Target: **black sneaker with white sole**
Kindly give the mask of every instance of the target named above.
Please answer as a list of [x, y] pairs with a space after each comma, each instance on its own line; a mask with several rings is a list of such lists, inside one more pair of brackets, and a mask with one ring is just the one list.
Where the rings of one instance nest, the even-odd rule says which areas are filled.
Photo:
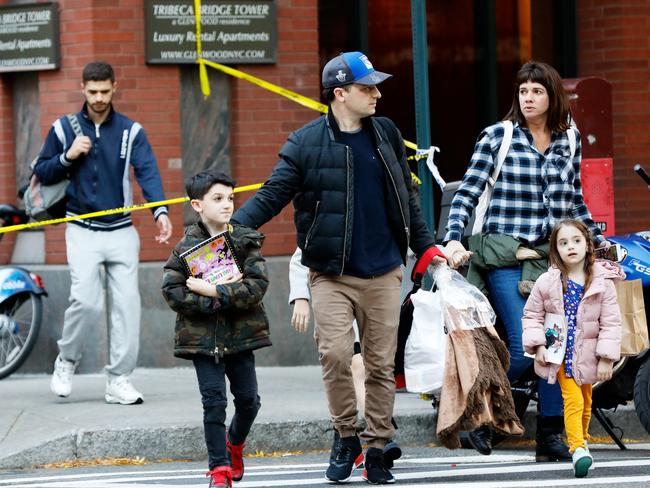
[[395, 483], [395, 479], [386, 466], [384, 465], [382, 449], [376, 448], [368, 448], [366, 452], [364, 468], [362, 478], [371, 484], [388, 484]]
[[344, 483], [349, 481], [352, 475], [353, 470], [359, 467], [363, 462], [363, 453], [359, 439], [356, 435], [348, 437], [340, 438], [335, 436], [333, 448], [336, 452], [335, 456], [330, 458], [330, 463], [325, 475], [327, 481], [334, 483]]
[[399, 446], [394, 440], [389, 440], [383, 449], [383, 460], [385, 468], [390, 469], [394, 466], [394, 461], [400, 458], [402, 454], [401, 448]]

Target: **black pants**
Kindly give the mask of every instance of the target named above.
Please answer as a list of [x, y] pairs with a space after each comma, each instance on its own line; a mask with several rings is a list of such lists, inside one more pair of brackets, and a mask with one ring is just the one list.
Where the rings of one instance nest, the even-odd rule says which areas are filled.
[[193, 361], [197, 375], [202, 400], [204, 429], [210, 469], [220, 466], [229, 465], [226, 449], [225, 423], [226, 417], [227, 398], [225, 377], [227, 376], [230, 383], [230, 391], [234, 397], [235, 413], [230, 424], [228, 434], [231, 443], [236, 445], [244, 443], [261, 405], [260, 400], [255, 370], [255, 359], [252, 350], [240, 353], [226, 356], [216, 363], [213, 357], [205, 356], [197, 356]]

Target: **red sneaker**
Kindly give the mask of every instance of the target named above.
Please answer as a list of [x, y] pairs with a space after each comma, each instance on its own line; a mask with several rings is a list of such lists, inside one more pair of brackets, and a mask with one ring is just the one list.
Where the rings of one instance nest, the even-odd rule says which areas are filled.
[[232, 476], [232, 481], [239, 481], [243, 478], [244, 472], [243, 455], [243, 451], [245, 444], [236, 445], [232, 444], [228, 439], [227, 442], [226, 447], [229, 454], [231, 460]]
[[209, 488], [232, 488], [232, 469], [228, 466], [218, 466], [206, 473], [206, 476], [210, 478]]

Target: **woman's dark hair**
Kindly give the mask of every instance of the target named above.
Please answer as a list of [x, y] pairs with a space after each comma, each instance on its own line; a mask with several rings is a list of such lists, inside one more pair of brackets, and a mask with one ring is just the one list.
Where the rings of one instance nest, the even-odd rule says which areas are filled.
[[97, 62], [92, 62], [86, 65], [82, 73], [82, 79], [83, 83], [90, 81], [101, 81], [110, 80], [113, 84], [115, 81], [114, 71], [111, 65], [102, 61], [95, 61]]
[[593, 278], [593, 265], [595, 261], [594, 247], [592, 235], [587, 226], [582, 221], [571, 219], [567, 219], [556, 225], [553, 230], [550, 237], [550, 243], [549, 258], [550, 264], [555, 266], [560, 270], [562, 277], [563, 290], [566, 292], [568, 269], [562, 260], [558, 250], [557, 241], [557, 236], [561, 227], [574, 227], [583, 235], [586, 241], [586, 253], [584, 263], [585, 278], [584, 291], [588, 290]]
[[228, 187], [235, 188], [236, 184], [235, 180], [225, 173], [211, 170], [207, 170], [198, 173], [187, 180], [185, 186], [187, 194], [191, 200], [197, 199], [198, 200], [202, 199], [215, 184], [221, 184]]
[[515, 81], [512, 105], [505, 118], [526, 127], [526, 120], [521, 110], [519, 102], [519, 93], [520, 85], [527, 82], [539, 83], [544, 86], [547, 91], [549, 102], [547, 121], [547, 126], [551, 131], [560, 132], [566, 131], [570, 126], [570, 119], [571, 113], [567, 94], [562, 84], [561, 78], [558, 72], [551, 66], [545, 63], [536, 61], [529, 61], [522, 66], [518, 72]]

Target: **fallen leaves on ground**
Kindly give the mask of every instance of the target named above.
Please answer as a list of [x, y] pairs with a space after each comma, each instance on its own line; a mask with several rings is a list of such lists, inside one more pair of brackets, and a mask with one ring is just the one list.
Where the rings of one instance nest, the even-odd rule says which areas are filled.
[[137, 457], [135, 458], [109, 458], [86, 460], [79, 459], [55, 463], [50, 463], [38, 466], [45, 469], [62, 468], [68, 468], [88, 466], [99, 465], [143, 465], [149, 462], [143, 457]]

